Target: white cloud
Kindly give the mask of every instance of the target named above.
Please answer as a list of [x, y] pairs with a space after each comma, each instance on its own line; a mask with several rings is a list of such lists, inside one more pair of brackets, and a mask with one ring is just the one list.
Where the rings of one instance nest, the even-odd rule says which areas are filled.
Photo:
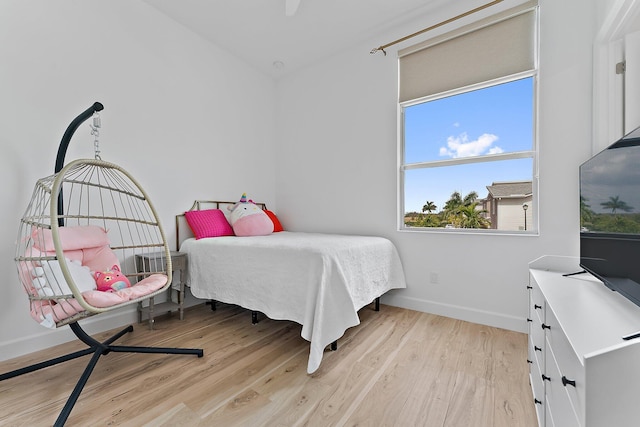
[[498, 140], [498, 136], [491, 134], [483, 134], [475, 140], [469, 141], [467, 133], [461, 133], [458, 137], [451, 136], [447, 138], [447, 147], [441, 147], [438, 153], [442, 156], [447, 156], [453, 158], [472, 157], [487, 154], [498, 154], [504, 151], [502, 148], [492, 145]]

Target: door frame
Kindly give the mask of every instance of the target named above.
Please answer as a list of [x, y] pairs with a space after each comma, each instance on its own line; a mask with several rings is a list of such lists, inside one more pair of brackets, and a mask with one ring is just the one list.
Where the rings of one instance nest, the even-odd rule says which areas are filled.
[[615, 67], [618, 62], [624, 61], [625, 34], [639, 28], [640, 16], [640, 0], [613, 0], [610, 8], [594, 40], [593, 71], [593, 125], [592, 154], [597, 153], [624, 135], [624, 74], [616, 74]]

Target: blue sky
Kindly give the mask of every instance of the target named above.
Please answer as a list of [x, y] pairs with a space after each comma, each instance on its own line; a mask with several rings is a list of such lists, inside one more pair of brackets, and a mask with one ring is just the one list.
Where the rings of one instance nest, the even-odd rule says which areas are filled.
[[[533, 78], [520, 80], [412, 106], [405, 109], [405, 163], [412, 163], [531, 150], [533, 146]], [[439, 212], [454, 191], [460, 192], [463, 197], [471, 191], [476, 191], [481, 199], [487, 196], [487, 186], [494, 182], [532, 179], [532, 158], [442, 167], [406, 170], [405, 175], [405, 212], [420, 211], [427, 200], [435, 203]]]

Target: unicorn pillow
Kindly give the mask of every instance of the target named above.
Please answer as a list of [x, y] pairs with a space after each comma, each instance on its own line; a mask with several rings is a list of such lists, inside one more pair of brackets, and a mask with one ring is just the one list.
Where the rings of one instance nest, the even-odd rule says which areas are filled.
[[265, 212], [261, 209], [251, 200], [247, 200], [246, 192], [242, 194], [241, 200], [228, 209], [231, 211], [230, 216], [230, 223], [236, 236], [261, 236], [270, 234], [274, 231], [274, 226], [273, 222]]

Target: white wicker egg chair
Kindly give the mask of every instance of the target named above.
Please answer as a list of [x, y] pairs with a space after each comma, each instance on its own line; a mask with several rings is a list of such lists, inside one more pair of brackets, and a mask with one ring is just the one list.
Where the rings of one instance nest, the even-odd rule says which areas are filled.
[[[118, 346], [111, 343], [134, 329], [129, 326], [104, 342], [99, 342], [87, 334], [77, 322], [81, 319], [118, 309], [141, 301], [166, 291], [171, 284], [171, 261], [169, 248], [155, 210], [146, 193], [130, 174], [117, 165], [101, 160], [96, 146], [96, 159], [80, 159], [63, 166], [68, 143], [78, 126], [103, 108], [100, 103], [96, 103], [73, 120], [62, 138], [56, 161], [55, 174], [37, 181], [32, 198], [20, 223], [16, 254], [16, 260], [20, 281], [28, 296], [32, 316], [38, 323], [51, 328], [69, 325], [74, 333], [89, 348], [0, 375], [0, 381], [93, 353], [93, 355], [54, 425], [64, 425], [74, 405], [100, 357], [111, 352], [130, 352], [204, 355], [201, 349]], [[132, 285], [125, 288], [116, 285], [111, 293], [97, 290], [93, 271], [110, 270], [111, 264], [117, 265], [126, 278], [120, 281]], [[167, 263], [160, 263], [141, 273], [136, 270], [136, 256], [163, 253]]]

